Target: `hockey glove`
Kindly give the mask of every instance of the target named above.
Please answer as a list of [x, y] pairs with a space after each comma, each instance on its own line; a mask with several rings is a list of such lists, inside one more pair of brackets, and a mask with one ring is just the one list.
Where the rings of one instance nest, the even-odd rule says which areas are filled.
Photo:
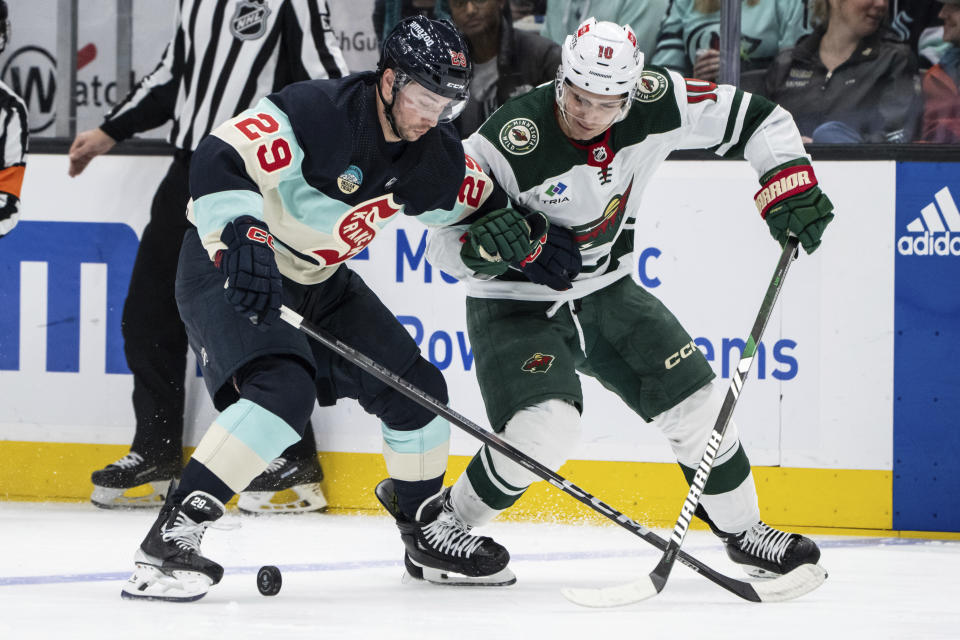
[[581, 272], [582, 260], [579, 247], [571, 231], [563, 227], [549, 225], [542, 244], [538, 243], [533, 252], [517, 264], [531, 282], [545, 285], [557, 291], [563, 291], [571, 288], [573, 279]]
[[803, 158], [783, 164], [770, 171], [761, 178], [762, 189], [755, 194], [755, 202], [762, 217], [766, 220], [772, 236], [783, 246], [790, 234], [797, 236], [806, 252], [810, 254], [820, 245], [823, 232], [834, 216], [832, 203], [819, 187], [812, 168]]
[[215, 264], [227, 277], [224, 294], [227, 301], [237, 312], [246, 317], [261, 330], [265, 330], [279, 318], [282, 301], [282, 279], [274, 256], [273, 239], [265, 223], [246, 214], [228, 223], [221, 234], [221, 241], [227, 245], [227, 249], [216, 252]]
[[522, 260], [534, 250], [536, 244], [530, 237], [535, 237], [539, 241], [546, 231], [547, 219], [541, 214], [532, 215], [533, 227], [517, 210], [505, 208], [490, 212], [472, 224], [465, 235], [461, 249], [461, 257], [465, 265], [475, 272], [486, 275], [498, 276], [506, 272], [510, 263]]

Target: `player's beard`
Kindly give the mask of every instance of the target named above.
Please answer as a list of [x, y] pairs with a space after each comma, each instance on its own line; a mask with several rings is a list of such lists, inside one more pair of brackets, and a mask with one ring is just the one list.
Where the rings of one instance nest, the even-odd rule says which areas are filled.
[[413, 142], [419, 139], [433, 128], [425, 125], [420, 126], [416, 126], [398, 123], [398, 130], [403, 140], [409, 142]]

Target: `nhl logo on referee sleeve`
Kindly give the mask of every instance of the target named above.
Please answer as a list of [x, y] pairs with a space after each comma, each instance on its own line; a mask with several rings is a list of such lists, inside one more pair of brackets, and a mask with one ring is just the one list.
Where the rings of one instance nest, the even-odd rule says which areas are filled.
[[261, 37], [266, 33], [267, 19], [272, 11], [263, 0], [238, 0], [234, 14], [230, 21], [230, 30], [234, 37], [241, 40], [253, 40]]
[[524, 362], [521, 368], [524, 371], [530, 373], [546, 373], [552, 365], [555, 358], [555, 356], [538, 352], [534, 354]]
[[535, 123], [527, 118], [516, 118], [507, 122], [501, 129], [499, 133], [499, 139], [502, 147], [508, 152], [514, 155], [526, 155], [535, 149], [539, 141], [539, 132]]

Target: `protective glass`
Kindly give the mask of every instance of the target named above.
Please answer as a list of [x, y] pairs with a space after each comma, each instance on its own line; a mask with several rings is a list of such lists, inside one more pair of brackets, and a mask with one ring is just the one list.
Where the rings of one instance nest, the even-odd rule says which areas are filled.
[[465, 7], [469, 3], [471, 3], [478, 7], [481, 7], [486, 5], [493, 0], [449, 0], [449, 6], [454, 9], [460, 9]]

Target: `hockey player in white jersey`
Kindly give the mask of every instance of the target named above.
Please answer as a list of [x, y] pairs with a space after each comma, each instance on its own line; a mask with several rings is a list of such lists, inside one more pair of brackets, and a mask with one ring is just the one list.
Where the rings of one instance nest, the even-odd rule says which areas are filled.
[[[775, 239], [783, 245], [789, 234], [797, 235], [808, 254], [819, 246], [822, 232], [833, 217], [832, 205], [819, 186], [791, 115], [777, 105], [731, 86], [684, 78], [661, 67], [645, 67], [631, 28], [590, 18], [565, 40], [557, 81], [507, 103], [464, 143], [465, 150], [507, 193], [515, 207], [468, 218], [434, 232], [429, 253], [432, 263], [466, 282], [468, 330], [489, 422], [504, 440], [555, 471], [570, 457], [581, 431], [582, 394], [578, 374], [593, 376], [666, 436], [687, 479], [690, 483], [724, 398], [707, 361], [672, 313], [656, 298], [633, 281], [633, 229], [645, 187], [668, 154], [676, 149], [707, 148], [724, 157], [746, 157], [761, 178], [756, 205]], [[768, 526], [761, 519], [751, 468], [734, 422], [729, 424], [697, 513], [724, 542], [729, 556], [753, 575], [780, 575], [804, 563], [818, 563], [820, 552], [813, 540]], [[453, 512], [466, 530], [483, 524], [514, 503], [537, 477], [496, 451], [484, 445], [446, 496]]]

